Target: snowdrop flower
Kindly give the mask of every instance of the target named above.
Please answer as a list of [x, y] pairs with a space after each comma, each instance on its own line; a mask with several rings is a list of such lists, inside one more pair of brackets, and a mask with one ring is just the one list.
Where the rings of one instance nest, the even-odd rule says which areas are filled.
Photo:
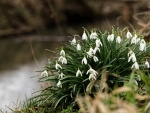
[[58, 60], [59, 61], [63, 63], [61, 64], [67, 64], [67, 59], [65, 57], [61, 56], [60, 56]]
[[86, 74], [91, 74], [95, 76], [98, 74], [94, 69], [93, 70], [91, 66], [90, 68], [87, 72]]
[[63, 49], [60, 51], [60, 55], [65, 56], [65, 51]]
[[55, 70], [62, 69], [62, 67], [56, 62], [55, 68], [57, 69]]
[[89, 80], [96, 80], [96, 77], [92, 74], [89, 75]]
[[61, 71], [61, 74], [59, 74], [59, 78], [63, 78], [65, 76]]
[[108, 35], [107, 39], [110, 43], [111, 40], [111, 43], [114, 39], [114, 34], [110, 34], [112, 35]]
[[41, 75], [41, 76], [48, 77], [48, 72], [46, 70], [42, 72]]
[[77, 46], [77, 50], [80, 51], [81, 50], [81, 46], [78, 42]]
[[78, 77], [80, 74], [82, 77], [82, 72], [78, 69], [76, 73], [76, 77]]
[[134, 69], [139, 70], [139, 65], [136, 61], [132, 66], [131, 69]]
[[136, 60], [135, 53], [133, 51], [128, 59], [128, 61], [129, 63], [131, 59], [133, 61], [131, 62], [136, 62]]
[[131, 49], [128, 53], [128, 57], [134, 53]]
[[92, 33], [90, 35], [90, 39], [96, 39], [98, 37], [97, 33], [92, 31]]
[[131, 38], [132, 36], [132, 34], [128, 31], [126, 35], [127, 39]]
[[64, 57], [63, 56], [62, 64], [67, 64], [67, 59]]
[[141, 81], [141, 77], [138, 75], [137, 74], [136, 80]]
[[137, 44], [140, 40], [140, 38], [137, 38], [136, 41]]
[[87, 60], [85, 56], [84, 57], [82, 60], [82, 64], [86, 64], [85, 65], [87, 64]]
[[94, 53], [95, 55], [98, 50], [100, 53], [100, 49], [96, 46], [94, 49]]
[[136, 44], [137, 42], [137, 35], [135, 33], [135, 35], [131, 40], [131, 44]]
[[76, 41], [75, 36], [74, 38], [71, 42], [71, 45], [75, 45], [76, 43]]
[[95, 41], [97, 47], [103, 46], [102, 45], [102, 44], [100, 40], [101, 39], [96, 39], [96, 43]]
[[143, 38], [140, 42], [140, 46], [139, 50], [142, 51], [144, 51], [145, 50], [146, 52], [146, 43], [144, 39]]
[[85, 32], [85, 30], [82, 36], [82, 40], [87, 40], [88, 38]]
[[92, 47], [90, 47], [89, 51], [87, 53], [89, 57], [93, 57], [91, 56], [95, 53]]
[[95, 56], [93, 56], [93, 58], [94, 62], [98, 62], [99, 61], [97, 57]]
[[62, 88], [62, 84], [60, 80], [59, 81], [57, 84], [57, 88], [58, 87]]
[[146, 60], [145, 65], [147, 68], [150, 68], [149, 62], [147, 61]]
[[121, 41], [121, 40], [120, 36], [117, 36], [116, 41], [116, 43], [120, 43]]

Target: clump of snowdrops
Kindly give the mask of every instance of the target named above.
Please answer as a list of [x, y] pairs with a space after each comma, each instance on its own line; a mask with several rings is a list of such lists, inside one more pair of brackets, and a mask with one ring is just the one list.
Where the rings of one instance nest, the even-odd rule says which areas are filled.
[[60, 106], [65, 108], [69, 105], [76, 105], [76, 98], [80, 95], [84, 96], [85, 95], [89, 95], [93, 97], [97, 91], [110, 93], [116, 88], [124, 86], [129, 86], [132, 82], [132, 87], [135, 92], [142, 94], [143, 89], [145, 93], [149, 93], [150, 89], [146, 89], [150, 84], [148, 80], [149, 76], [150, 48], [150, 44], [145, 41], [143, 35], [139, 35], [134, 32], [130, 32], [126, 27], [122, 30], [112, 28], [112, 32], [110, 34], [108, 31], [102, 32], [98, 29], [92, 29], [91, 31], [87, 31], [84, 27], [82, 36], [76, 35], [73, 36], [71, 41], [67, 42], [68, 43], [63, 44], [63, 47], [59, 48], [59, 52], [52, 52], [56, 54], [54, 58], [49, 60], [45, 68], [41, 74], [40, 82], [47, 82], [51, 84], [51, 85], [44, 89], [41, 94], [42, 100], [42, 104], [49, 103], [51, 107], [55, 108]]

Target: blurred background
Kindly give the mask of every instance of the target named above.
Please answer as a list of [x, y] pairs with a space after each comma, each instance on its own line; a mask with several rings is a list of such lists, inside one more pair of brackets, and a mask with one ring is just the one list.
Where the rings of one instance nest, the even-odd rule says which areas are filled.
[[79, 34], [81, 36], [83, 32], [83, 27], [89, 30], [93, 28], [98, 28], [102, 31], [106, 30], [111, 31], [111, 26], [115, 26], [121, 28], [128, 26], [131, 31], [136, 30], [138, 34], [145, 32], [145, 38], [149, 41], [150, 29], [149, 31], [150, 23], [150, 0], [23, 0], [0, 0], [0, 101], [0, 108], [5, 108], [5, 105], [17, 107], [17, 100], [25, 100], [25, 93], [29, 97], [31, 97], [32, 93], [44, 87], [38, 82], [38, 77], [30, 78], [34, 76], [40, 75], [40, 73], [35, 71], [43, 70], [43, 66], [47, 63], [47, 59], [53, 58], [53, 54], [45, 50], [48, 49], [53, 50], [61, 46], [61, 42], [64, 42], [72, 39], [67, 37], [75, 34]]

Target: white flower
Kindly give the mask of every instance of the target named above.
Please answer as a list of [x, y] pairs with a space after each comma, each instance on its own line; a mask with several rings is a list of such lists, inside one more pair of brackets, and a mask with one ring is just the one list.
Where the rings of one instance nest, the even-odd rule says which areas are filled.
[[136, 80], [141, 81], [141, 77], [138, 75], [137, 74]]
[[146, 60], [145, 65], [147, 68], [150, 68], [149, 62], [147, 61]]
[[93, 53], [94, 55], [95, 53], [92, 47], [90, 47], [89, 51], [87, 53], [89, 57], [92, 57]]
[[57, 84], [57, 88], [58, 87], [62, 88], [62, 84], [60, 80]]
[[89, 75], [89, 80], [94, 80], [95, 79], [96, 81], [96, 77], [92, 74]]
[[114, 34], [110, 34], [112, 35], [108, 35], [107, 39], [109, 42], [114, 40]]
[[90, 39], [96, 39], [98, 36], [96, 32], [92, 32], [90, 35]]
[[136, 41], [137, 44], [140, 40], [140, 38], [137, 38]]
[[120, 43], [121, 41], [121, 40], [120, 36], [117, 36], [116, 41], [116, 43]]
[[131, 69], [134, 69], [139, 70], [139, 65], [136, 61], [132, 66]]
[[63, 78], [65, 76], [61, 71], [61, 74], [59, 74], [59, 78]]
[[74, 38], [71, 42], [71, 45], [75, 45], [76, 43], [76, 41], [75, 36]]
[[97, 47], [103, 46], [102, 45], [102, 44], [100, 40], [101, 39], [96, 39], [96, 43], [95, 41]]
[[131, 54], [132, 56], [132, 53], [134, 53], [131, 49], [128, 53], [128, 58]]
[[62, 69], [62, 67], [56, 62], [55, 68], [57, 69], [55, 70]]
[[63, 63], [61, 64], [67, 64], [67, 59], [65, 57], [61, 56], [60, 56], [58, 60], [59, 61]]
[[131, 44], [136, 44], [137, 42], [137, 35], [135, 33], [135, 35], [131, 40]]
[[85, 56], [84, 57], [82, 60], [82, 65], [84, 62], [85, 66], [87, 64], [87, 60]]
[[65, 51], [63, 49], [60, 51], [60, 55], [65, 56]]
[[97, 57], [95, 56], [93, 56], [93, 58], [94, 62], [98, 62], [99, 61]]
[[127, 39], [131, 38], [132, 36], [132, 34], [128, 31], [126, 35]]
[[64, 57], [62, 61], [62, 64], [67, 64], [67, 59]]
[[76, 73], [76, 77], [78, 77], [80, 74], [82, 77], [82, 72], [78, 69]]
[[82, 36], [82, 40], [87, 40], [88, 38], [85, 32], [84, 32]]
[[146, 52], [146, 43], [144, 39], [143, 38], [140, 42], [140, 46], [139, 50], [142, 51], [144, 51], [145, 50]]
[[94, 49], [94, 53], [95, 55], [98, 50], [100, 53], [100, 49], [96, 46]]
[[81, 49], [81, 45], [79, 44], [77, 44], [77, 50], [80, 51]]
[[94, 69], [93, 70], [91, 66], [90, 68], [87, 72], [86, 74], [91, 74], [95, 76], [98, 74]]
[[131, 59], [133, 61], [131, 62], [136, 62], [136, 58], [134, 53], [133, 51], [128, 59], [128, 61], [129, 63]]
[[41, 76], [48, 77], [48, 72], [46, 70], [42, 72], [41, 75]]

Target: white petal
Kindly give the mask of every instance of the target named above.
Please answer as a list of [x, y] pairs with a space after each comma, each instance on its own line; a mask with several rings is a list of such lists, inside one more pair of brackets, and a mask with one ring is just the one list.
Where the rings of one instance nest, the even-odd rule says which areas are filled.
[[57, 84], [57, 88], [58, 87], [62, 88], [62, 85], [60, 80]]
[[98, 62], [99, 61], [97, 57], [95, 56], [93, 56], [93, 58], [94, 62]]
[[132, 34], [128, 31], [126, 35], [127, 39], [131, 38], [132, 36]]
[[63, 49], [60, 51], [60, 55], [65, 56], [65, 51]]
[[81, 49], [81, 45], [79, 44], [77, 44], [77, 50], [80, 51]]
[[131, 44], [136, 44], [137, 43], [135, 35], [131, 40]]
[[41, 75], [41, 76], [48, 77], [48, 72], [46, 70], [42, 72]]
[[149, 62], [147, 61], [146, 60], [145, 65], [147, 68], [150, 68]]
[[87, 64], [87, 60], [85, 56], [82, 60], [82, 65], [84, 62], [85, 66]]
[[55, 67], [57, 71], [60, 67], [61, 70], [62, 68], [56, 61], [56, 63]]
[[119, 35], [116, 39], [116, 43], [120, 43], [121, 41], [121, 39]]
[[96, 81], [96, 77], [92, 74], [89, 75], [89, 80], [94, 80], [95, 79]]
[[76, 43], [76, 39], [75, 38], [71, 41], [71, 45], [75, 45]]
[[88, 37], [87, 36], [85, 32], [84, 32], [82, 36], [82, 40], [87, 40]]

